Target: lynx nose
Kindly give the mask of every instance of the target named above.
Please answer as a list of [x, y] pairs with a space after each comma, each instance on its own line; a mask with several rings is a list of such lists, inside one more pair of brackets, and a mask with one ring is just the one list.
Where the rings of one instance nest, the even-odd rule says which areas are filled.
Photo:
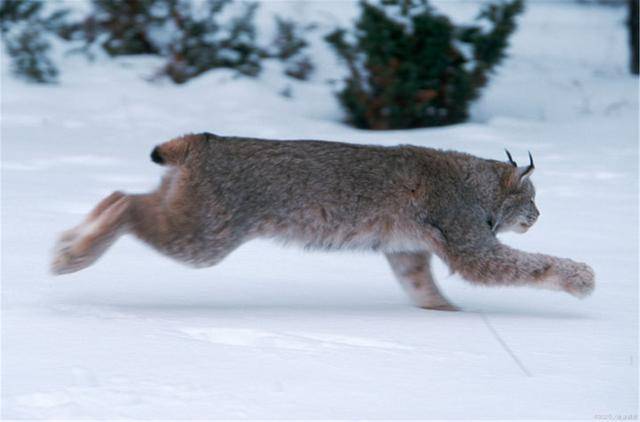
[[534, 203], [533, 208], [533, 212], [531, 220], [531, 223], [534, 223], [538, 218], [540, 214], [539, 210], [538, 209]]

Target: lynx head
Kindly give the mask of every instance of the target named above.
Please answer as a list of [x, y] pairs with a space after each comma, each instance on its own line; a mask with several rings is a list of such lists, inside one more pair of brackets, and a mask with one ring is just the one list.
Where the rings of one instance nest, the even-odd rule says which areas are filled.
[[497, 212], [492, 223], [492, 229], [495, 233], [507, 231], [513, 231], [519, 233], [524, 233], [535, 223], [540, 213], [534, 202], [535, 196], [535, 190], [533, 185], [529, 178], [535, 168], [531, 154], [529, 153], [530, 162], [528, 166], [519, 167], [513, 159], [510, 153], [506, 151], [509, 162], [511, 166], [504, 176], [501, 185], [504, 190], [503, 201], [498, 206]]

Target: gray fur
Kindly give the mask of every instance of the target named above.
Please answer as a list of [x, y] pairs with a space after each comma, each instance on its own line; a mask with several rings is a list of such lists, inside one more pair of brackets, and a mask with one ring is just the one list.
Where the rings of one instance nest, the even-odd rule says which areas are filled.
[[142, 195], [113, 194], [100, 203], [81, 225], [65, 233], [58, 243], [52, 269], [57, 274], [77, 271], [93, 263], [121, 233], [132, 233], [166, 255], [195, 266], [215, 265], [235, 248], [252, 238], [269, 238], [322, 250], [359, 249], [378, 251], [385, 253], [398, 279], [420, 306], [439, 309], [453, 309], [435, 285], [429, 267], [431, 252], [436, 254], [469, 281], [487, 285], [526, 285], [563, 290], [580, 297], [588, 294], [594, 289], [594, 273], [587, 265], [566, 259], [518, 251], [501, 244], [496, 237], [497, 232], [508, 230], [524, 232], [536, 221], [539, 213], [534, 203], [535, 190], [529, 178], [534, 167], [518, 168], [509, 163], [483, 159], [462, 153], [410, 146], [383, 147], [319, 141], [276, 141], [200, 134], [180, 137], [157, 147], [153, 152], [154, 161], [168, 165], [169, 169], [157, 191]]

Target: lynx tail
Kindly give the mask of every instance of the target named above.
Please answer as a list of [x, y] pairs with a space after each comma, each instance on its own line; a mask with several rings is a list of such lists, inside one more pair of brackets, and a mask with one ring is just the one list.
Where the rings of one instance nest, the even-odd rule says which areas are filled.
[[184, 164], [193, 145], [199, 141], [202, 135], [185, 135], [162, 144], [155, 147], [150, 155], [152, 161], [160, 165], [169, 165], [178, 166]]

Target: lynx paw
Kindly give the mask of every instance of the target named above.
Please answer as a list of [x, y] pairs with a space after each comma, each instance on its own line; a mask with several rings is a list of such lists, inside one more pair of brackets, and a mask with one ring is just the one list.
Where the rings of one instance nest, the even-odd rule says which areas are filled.
[[449, 311], [451, 312], [460, 311], [460, 308], [452, 304], [447, 302], [448, 303], [433, 304], [425, 305], [420, 307], [424, 309], [443, 311]]
[[413, 303], [418, 307], [424, 309], [447, 311], [459, 311], [460, 309], [448, 301], [440, 292], [429, 289], [425, 289], [424, 287], [416, 289], [409, 292], [409, 295]]
[[431, 297], [427, 298], [421, 298], [419, 299], [414, 297], [413, 299], [415, 304], [419, 307], [423, 309], [437, 310], [444, 311], [459, 311], [460, 309], [456, 306], [452, 304], [446, 299], [443, 297], [435, 298]]
[[[54, 256], [51, 266], [52, 273], [57, 275], [75, 272], [84, 269], [95, 262], [115, 240], [118, 236], [127, 230], [126, 214], [129, 204], [126, 196], [118, 196], [116, 191], [115, 198], [110, 197], [106, 199], [112, 202], [105, 209], [102, 204], [80, 225], [62, 234], [54, 249]], [[98, 213], [99, 209], [103, 212]]]
[[75, 272], [85, 268], [92, 264], [96, 258], [90, 251], [87, 245], [83, 245], [83, 238], [78, 230], [71, 230], [62, 234], [54, 248], [53, 255], [53, 260], [51, 264], [51, 272], [55, 275], [61, 275]]
[[595, 274], [591, 267], [585, 264], [567, 260], [568, 262], [561, 268], [560, 275], [561, 276], [560, 285], [563, 290], [572, 295], [579, 298], [583, 298], [592, 293], [595, 288]]

